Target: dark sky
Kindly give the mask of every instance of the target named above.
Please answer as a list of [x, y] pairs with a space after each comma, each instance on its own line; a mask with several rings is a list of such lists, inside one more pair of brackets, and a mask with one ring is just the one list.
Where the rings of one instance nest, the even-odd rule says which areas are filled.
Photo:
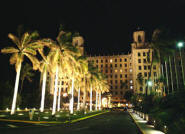
[[[147, 37], [149, 39], [152, 31], [156, 28], [161, 27], [166, 27], [167, 29], [171, 29], [178, 34], [179, 33], [185, 36], [185, 0], [116, 0], [47, 0], [36, 0], [38, 1], [30, 0], [25, 0], [22, 2], [19, 0], [1, 0], [0, 5], [0, 49], [11, 43], [7, 36], [9, 32], [15, 33], [18, 25], [23, 24], [26, 29], [38, 30], [42, 38], [43, 37], [52, 37], [54, 40], [58, 32], [59, 24], [63, 24], [66, 30], [79, 32], [85, 39], [85, 47], [88, 54], [110, 54], [127, 53], [130, 49], [130, 44], [132, 41], [132, 33], [139, 27], [146, 31]], [[0, 54], [1, 61], [4, 61], [2, 67], [6, 68], [9, 64], [7, 55], [5, 56]]]
[[6, 2], [1, 2], [0, 7], [0, 15], [1, 19], [0, 23], [1, 35], [0, 43], [3, 44], [8, 40], [7, 35], [10, 32], [16, 32], [16, 29], [19, 24], [23, 24], [25, 28], [28, 28], [34, 30], [38, 30], [42, 38], [43, 37], [50, 37], [55, 39], [58, 31], [59, 24], [63, 24], [66, 30], [74, 31], [78, 31], [85, 39], [85, 46], [88, 53], [94, 54], [103, 53], [107, 54], [118, 53], [122, 52], [127, 53], [130, 49], [130, 44], [132, 41], [132, 35], [133, 31], [139, 27], [145, 30], [149, 38], [152, 30], [158, 27], [166, 27], [175, 30], [184, 34], [185, 32], [185, 0], [139, 0], [70, 0], [36, 0], [38, 1], [30, 0], [26, 0], [23, 2], [19, 2], [19, 0], [13, 1], [15, 2], [6, 0]]

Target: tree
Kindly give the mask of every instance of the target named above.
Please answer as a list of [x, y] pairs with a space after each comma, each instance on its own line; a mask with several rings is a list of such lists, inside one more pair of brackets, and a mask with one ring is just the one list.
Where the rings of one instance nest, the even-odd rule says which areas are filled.
[[9, 35], [8, 33], [8, 37], [15, 43], [16, 47], [7, 47], [1, 50], [2, 53], [12, 54], [12, 56], [10, 58], [10, 64], [15, 64], [16, 74], [16, 79], [15, 83], [13, 99], [11, 111], [11, 114], [14, 114], [15, 112], [16, 105], [16, 101], [18, 90], [19, 80], [21, 68], [22, 63], [24, 59], [24, 56], [28, 57], [28, 59], [32, 62], [34, 71], [35, 70], [38, 69], [39, 65], [39, 62], [35, 56], [36, 54], [36, 50], [39, 46], [34, 44], [35, 37], [38, 37], [38, 33], [37, 32], [34, 32], [30, 33], [25, 33], [20, 39], [18, 38], [14, 35], [10, 33]]
[[23, 69], [22, 69], [20, 77], [21, 81], [21, 88], [19, 92], [19, 94], [21, 94], [23, 86], [23, 83], [26, 78], [29, 82], [32, 82], [32, 78], [34, 75], [34, 73], [32, 71], [32, 66], [30, 64], [26, 63], [23, 67]]
[[130, 102], [133, 95], [133, 91], [131, 90], [127, 90], [124, 95], [124, 98], [128, 101]]

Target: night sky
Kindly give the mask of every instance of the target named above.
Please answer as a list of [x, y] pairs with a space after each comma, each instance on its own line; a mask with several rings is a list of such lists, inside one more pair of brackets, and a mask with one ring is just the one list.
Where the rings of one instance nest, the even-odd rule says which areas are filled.
[[[44, 37], [48, 37], [55, 39], [57, 35], [60, 23], [64, 25], [66, 30], [74, 32], [79, 32], [85, 39], [85, 48], [88, 54], [94, 55], [103, 54], [109, 54], [128, 53], [130, 50], [130, 44], [132, 41], [132, 33], [138, 28], [145, 30], [147, 35], [147, 39], [150, 39], [151, 34], [154, 29], [159, 27], [163, 27], [170, 29], [178, 34], [185, 35], [185, 0], [114, 0], [47, 0], [36, 0], [38, 1], [30, 0], [24, 0], [24, 2], [19, 2], [19, 0], [6, 1], [2, 2], [1, 0], [0, 5], [0, 50], [11, 43], [7, 36], [9, 32], [16, 33], [16, 29], [18, 25], [23, 24], [25, 29], [38, 30], [42, 39]], [[0, 60], [4, 62], [4, 65], [2, 65], [4, 69], [9, 65], [8, 60], [8, 56], [0, 54]]]

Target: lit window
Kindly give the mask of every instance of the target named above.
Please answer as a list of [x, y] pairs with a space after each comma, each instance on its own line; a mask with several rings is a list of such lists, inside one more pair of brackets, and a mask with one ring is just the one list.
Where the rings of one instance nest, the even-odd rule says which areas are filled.
[[133, 83], [132, 79], [131, 81], [130, 79], [130, 83]]
[[130, 86], [130, 89], [133, 89], [133, 86]]
[[117, 70], [114, 71], [117, 72]]
[[112, 59], [110, 59], [110, 63], [112, 63]]
[[119, 71], [122, 72], [122, 69]]
[[130, 69], [130, 72], [132, 72], [132, 69]]

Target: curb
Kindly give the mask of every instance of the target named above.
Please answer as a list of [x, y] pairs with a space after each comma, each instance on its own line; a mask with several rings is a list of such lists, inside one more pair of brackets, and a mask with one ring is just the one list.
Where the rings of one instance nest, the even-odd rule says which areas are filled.
[[69, 123], [73, 123], [83, 120], [93, 117], [99, 115], [109, 112], [110, 111], [107, 111], [99, 113], [84, 117], [76, 119], [69, 121], [61, 122], [57, 121], [59, 122], [55, 121], [48, 122], [46, 121], [32, 121], [18, 120], [12, 120], [4, 119], [0, 119], [0, 121], [15, 122], [29, 123], [32, 124], [56, 124]]
[[138, 124], [130, 112], [128, 112], [129, 114], [132, 118], [137, 127], [142, 134], [146, 134], [144, 132]]

